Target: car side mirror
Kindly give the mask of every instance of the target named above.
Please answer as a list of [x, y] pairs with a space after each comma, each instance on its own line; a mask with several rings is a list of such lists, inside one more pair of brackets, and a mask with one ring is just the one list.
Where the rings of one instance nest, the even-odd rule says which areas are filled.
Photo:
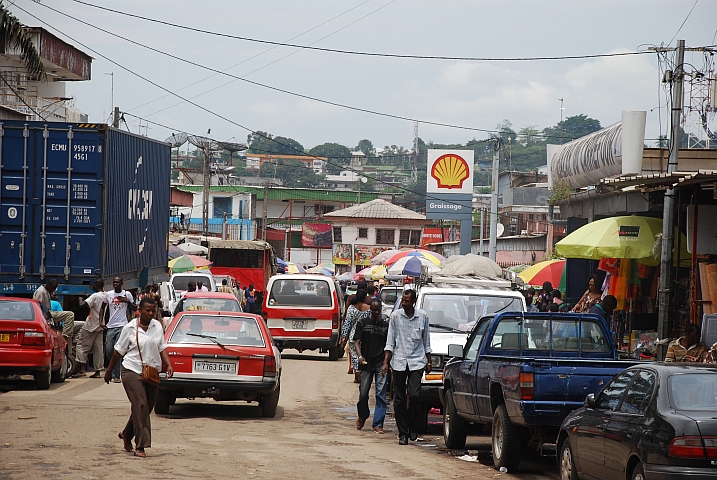
[[586, 397], [584, 401], [584, 406], [588, 408], [594, 409], [595, 407], [595, 394], [591, 393], [586, 396]]
[[450, 357], [463, 358], [463, 348], [461, 345], [453, 344], [449, 344], [448, 347], [448, 356]]

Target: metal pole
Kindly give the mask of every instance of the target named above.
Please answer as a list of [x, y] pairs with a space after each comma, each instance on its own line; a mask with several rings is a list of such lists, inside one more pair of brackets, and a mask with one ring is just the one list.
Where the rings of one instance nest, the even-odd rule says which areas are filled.
[[[669, 327], [672, 275], [672, 253], [674, 229], [674, 201], [675, 188], [668, 188], [664, 196], [662, 244], [659, 287], [658, 334], [659, 339], [667, 338], [669, 334]], [[679, 128], [683, 102], [683, 79], [684, 75], [683, 66], [684, 62], [685, 40], [678, 40], [675, 71], [673, 73], [671, 129], [670, 134], [670, 152], [667, 170], [668, 175], [677, 169], [680, 143], [680, 133]], [[666, 346], [662, 345], [658, 354], [658, 359], [663, 359], [666, 351]]]
[[484, 238], [484, 224], [485, 210], [482, 206], [480, 209], [480, 229], [479, 240], [480, 238], [479, 245], [479, 255], [483, 256], [484, 248], [483, 240]]
[[203, 202], [202, 225], [202, 234], [207, 240], [208, 234], [209, 204], [209, 193], [211, 184], [209, 158], [209, 146], [208, 142], [205, 142], [204, 149], [203, 176]]
[[498, 176], [499, 166], [500, 138], [494, 138], [494, 155], [492, 169], [492, 191], [491, 200], [490, 223], [489, 252], [489, 258], [494, 261], [496, 261], [497, 249], [497, 241], [498, 193]]
[[262, 240], [266, 242], [267, 241], [266, 237], [267, 229], [267, 214], [268, 192], [268, 181], [264, 181], [264, 188], [262, 204]]
[[119, 128], [120, 126], [120, 111], [119, 107], [115, 106], [114, 108], [113, 121], [113, 127], [115, 128]]

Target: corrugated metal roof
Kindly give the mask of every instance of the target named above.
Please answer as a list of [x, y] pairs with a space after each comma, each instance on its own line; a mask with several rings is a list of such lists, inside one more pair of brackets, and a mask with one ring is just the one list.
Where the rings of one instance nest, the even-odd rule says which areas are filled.
[[269, 243], [260, 240], [254, 241], [234, 240], [209, 239], [209, 248], [227, 248], [249, 250], [268, 250], [272, 248]]
[[356, 218], [361, 218], [415, 220], [426, 220], [426, 216], [393, 204], [387, 201], [380, 199], [375, 200], [325, 214], [324, 217], [329, 218], [337, 218], [341, 217]]
[[620, 188], [633, 187], [650, 190], [673, 187], [679, 184], [686, 184], [699, 183], [711, 181], [717, 181], [717, 170], [699, 170], [695, 172], [683, 172], [661, 173], [638, 175], [625, 175], [602, 179], [601, 184]]
[[[297, 188], [270, 187], [268, 190], [268, 199], [280, 201], [287, 200], [300, 200], [323, 201], [344, 202], [349, 203], [358, 201], [358, 192], [349, 191]], [[210, 186], [210, 192], [243, 193], [255, 194], [258, 200], [263, 200], [264, 192], [264, 187], [238, 186], [225, 186]], [[374, 192], [367, 192], [361, 191], [361, 200], [369, 199], [372, 200], [381, 197], [390, 198], [390, 194], [381, 194]], [[192, 192], [199, 192], [203, 191], [203, 187], [199, 185], [181, 186], [181, 190]]]

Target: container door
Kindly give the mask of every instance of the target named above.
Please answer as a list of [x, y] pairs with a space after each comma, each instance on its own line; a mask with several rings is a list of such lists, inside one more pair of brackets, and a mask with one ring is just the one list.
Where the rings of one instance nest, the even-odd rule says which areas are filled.
[[32, 245], [35, 239], [31, 234], [34, 222], [32, 207], [34, 182], [33, 143], [30, 138], [31, 130], [25, 127], [17, 128], [10, 128], [3, 123], [0, 127], [0, 140], [2, 146], [0, 150], [0, 204], [2, 208], [0, 219], [0, 274], [5, 282], [14, 282], [31, 270], [30, 263]]
[[32, 253], [33, 272], [60, 277], [93, 277], [98, 276], [101, 241], [100, 229], [102, 222], [102, 173], [103, 164], [102, 139], [96, 130], [82, 130], [69, 128], [38, 128], [34, 147], [36, 154], [35, 197], [33, 202], [36, 212], [38, 239]]

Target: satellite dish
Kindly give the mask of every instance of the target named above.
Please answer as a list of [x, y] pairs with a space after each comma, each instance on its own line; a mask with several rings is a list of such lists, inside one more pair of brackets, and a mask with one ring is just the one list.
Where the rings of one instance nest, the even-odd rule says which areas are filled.
[[501, 237], [503, 234], [505, 230], [505, 228], [503, 224], [501, 223], [497, 223], [496, 231], [496, 235], [497, 237]]
[[365, 184], [366, 182], [367, 184], [367, 179], [366, 177], [360, 176], [359, 178], [361, 182]]

